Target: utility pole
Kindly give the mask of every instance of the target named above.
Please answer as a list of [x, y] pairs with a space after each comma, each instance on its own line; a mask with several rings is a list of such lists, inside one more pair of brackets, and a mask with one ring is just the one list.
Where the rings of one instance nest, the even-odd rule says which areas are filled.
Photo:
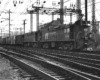
[[[55, 13], [53, 12], [51, 13], [52, 17], [52, 22], [54, 19], [54, 17]], [[54, 1], [52, 1], [52, 6], [54, 6], [56, 5]], [[53, 8], [54, 8], [55, 7], [53, 7]]]
[[85, 21], [88, 21], [88, 18], [87, 15], [88, 17], [87, 8], [88, 10], [87, 5], [87, 0], [85, 0]]
[[30, 13], [30, 30], [32, 33], [33, 29], [33, 13]]
[[70, 24], [72, 24], [72, 13], [70, 13]]
[[[27, 11], [30, 15], [31, 16], [30, 19], [31, 23], [30, 21], [31, 26], [30, 24], [31, 28], [30, 27], [31, 30], [32, 32], [33, 26], [33, 14], [36, 13], [36, 23], [37, 27], [36, 25], [36, 31], [40, 30], [39, 29], [39, 10], [42, 8], [44, 7], [41, 7], [32, 5], [32, 8], [34, 8], [34, 10], [27, 10]], [[41, 2], [38, 0], [37, 3], [38, 4]]]
[[[81, 0], [77, 0], [76, 5], [77, 3], [77, 10], [81, 10]], [[80, 20], [80, 14], [81, 13], [77, 14], [77, 20]]]
[[25, 31], [26, 19], [24, 20], [23, 21], [24, 33], [25, 35]]
[[37, 9], [36, 16], [37, 25], [37, 29], [36, 29], [38, 32], [39, 28], [39, 7], [35, 8]]
[[10, 13], [11, 13], [9, 8], [9, 38], [11, 36], [10, 33]]
[[35, 8], [35, 11], [31, 10], [27, 10], [27, 11], [30, 15], [30, 26], [31, 32], [33, 29], [33, 14], [36, 13], [36, 23], [37, 27], [36, 25], [36, 31], [40, 30], [39, 29], [39, 11], [41, 7], [32, 6], [32, 8]]
[[93, 32], [96, 32], [95, 19], [95, 0], [92, 0], [92, 23], [93, 29], [92, 27]]
[[64, 21], [64, 17], [63, 14], [64, 16], [63, 5], [64, 4], [63, 0], [60, 0], [60, 21], [62, 25]]
[[54, 12], [52, 12], [52, 22], [54, 19]]

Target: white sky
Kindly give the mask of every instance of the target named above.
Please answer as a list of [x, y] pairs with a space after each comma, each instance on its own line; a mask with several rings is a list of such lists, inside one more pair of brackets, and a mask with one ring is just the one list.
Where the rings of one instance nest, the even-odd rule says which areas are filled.
[[[36, 5], [36, 1], [38, 0], [0, 0], [1, 1], [0, 10], [0, 15], [1, 13], [0, 20], [0, 31], [2, 28], [3, 32], [4, 33], [8, 33], [9, 27], [8, 23], [9, 24], [8, 18], [9, 20], [9, 15], [8, 13], [9, 9], [10, 9], [12, 13], [11, 14], [11, 25], [12, 23], [11, 27], [11, 31], [13, 32], [17, 32], [16, 31], [20, 32], [20, 29], [17, 28], [23, 28], [23, 20], [26, 19], [26, 24], [27, 22], [26, 27], [26, 32], [29, 32], [30, 30], [30, 15], [26, 12], [27, 8], [28, 7], [32, 5], [32, 4]], [[40, 18], [39, 23], [42, 24], [49, 22], [53, 19], [52, 18], [49, 14], [49, 16], [47, 15], [40, 15]], [[96, 20], [99, 21], [100, 19], [100, 0], [95, 0], [96, 4]], [[60, 6], [57, 6], [59, 1], [61, 0], [46, 0], [46, 4], [43, 6], [48, 7], [52, 7], [52, 1], [55, 2], [55, 6], [53, 7], [57, 8]], [[89, 13], [88, 18], [88, 20], [92, 20], [91, 9], [92, 8], [91, 4], [91, 0], [88, 0], [88, 15]], [[76, 4], [76, 0], [65, 0], [63, 1], [67, 3], [64, 3], [64, 6], [70, 7], [70, 3]], [[36, 16], [37, 15], [33, 14], [33, 31], [37, 30], [36, 29]], [[82, 12], [84, 15], [84, 1], [86, 0], [81, 0], [82, 5], [81, 7], [83, 11]], [[64, 20], [65, 22], [63, 23], [67, 23], [71, 20], [69, 20], [69, 16], [66, 16]], [[13, 2], [13, 1], [17, 1], [17, 4], [15, 8]], [[76, 17], [74, 14], [73, 18], [73, 22], [74, 21]], [[21, 4], [18, 3], [19, 1], [23, 1], [23, 3]], [[55, 16], [55, 20], [56, 19], [60, 16]], [[45, 0], [40, 0], [41, 4], [43, 4], [41, 3]], [[2, 24], [1, 22], [2, 20]]]

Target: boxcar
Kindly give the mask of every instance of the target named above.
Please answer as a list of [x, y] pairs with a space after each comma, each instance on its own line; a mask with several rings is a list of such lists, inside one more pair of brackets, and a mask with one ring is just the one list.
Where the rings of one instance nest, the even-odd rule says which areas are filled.
[[10, 45], [11, 43], [11, 41], [10, 37], [6, 37], [6, 45]]
[[11, 36], [10, 39], [10, 43], [11, 45], [15, 45], [15, 36]]
[[24, 45], [27, 46], [33, 46], [34, 44], [37, 40], [37, 36], [36, 32], [29, 32], [31, 33], [26, 33], [24, 36]]
[[5, 38], [1, 38], [0, 40], [0, 44], [3, 44], [3, 39]]
[[23, 44], [24, 39], [24, 35], [19, 35], [15, 36], [15, 45], [17, 45], [20, 46], [18, 45], [22, 46]]

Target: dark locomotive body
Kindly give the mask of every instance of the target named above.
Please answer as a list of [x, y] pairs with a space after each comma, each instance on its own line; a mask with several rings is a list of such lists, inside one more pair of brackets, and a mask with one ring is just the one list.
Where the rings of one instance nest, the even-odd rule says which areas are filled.
[[[28, 46], [35, 47], [50, 48], [59, 48], [68, 50], [69, 48], [69, 50], [76, 49], [80, 49], [84, 47], [85, 41], [85, 35], [86, 37], [84, 30], [85, 29], [86, 29], [90, 26], [86, 26], [88, 25], [83, 21], [77, 21], [73, 24], [63, 25], [65, 24], [60, 24], [60, 20], [58, 20], [60, 19], [56, 20], [44, 25], [44, 27], [39, 30], [40, 31], [28, 33], [21, 35], [19, 35], [15, 36], [15, 43], [13, 44], [18, 45]], [[5, 41], [4, 43], [6, 43]]]
[[[41, 28], [41, 30], [42, 36], [40, 41], [42, 45], [43, 48], [50, 48], [48, 47], [52, 48], [56, 48], [71, 49], [69, 50], [77, 48], [77, 42], [78, 44], [77, 40], [80, 40], [82, 36], [84, 38], [85, 37], [84, 30], [84, 29], [88, 27], [88, 26], [83, 23], [79, 21], [78, 21], [73, 24], [65, 25], [63, 25], [59, 24], [61, 25], [56, 25], [52, 24], [54, 25], [51, 24], [48, 28], [42, 30]], [[80, 34], [81, 31], [81, 36], [77, 34]], [[83, 41], [85, 40], [83, 39], [82, 39]], [[84, 44], [83, 42], [82, 46]], [[81, 44], [80, 45], [81, 47]]]

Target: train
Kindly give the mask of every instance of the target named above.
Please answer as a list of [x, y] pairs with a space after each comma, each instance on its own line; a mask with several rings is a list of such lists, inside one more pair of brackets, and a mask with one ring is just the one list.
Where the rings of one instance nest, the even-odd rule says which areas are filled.
[[87, 22], [82, 20], [78, 20], [75, 22], [71, 24], [62, 24], [60, 23], [60, 19], [56, 19], [58, 20], [55, 20], [51, 22], [44, 24], [42, 28], [37, 31], [33, 32], [31, 32], [19, 35], [3, 38], [0, 40], [0, 44], [3, 45], [14, 45], [19, 46], [32, 47], [39, 48], [37, 47], [46, 48], [55, 48], [67, 50], [71, 50], [78, 49], [82, 50], [92, 46], [92, 48], [95, 44], [94, 45], [95, 41], [95, 38], [91, 37], [91, 35], [94, 35], [92, 33], [87, 31], [90, 26], [89, 26]]

